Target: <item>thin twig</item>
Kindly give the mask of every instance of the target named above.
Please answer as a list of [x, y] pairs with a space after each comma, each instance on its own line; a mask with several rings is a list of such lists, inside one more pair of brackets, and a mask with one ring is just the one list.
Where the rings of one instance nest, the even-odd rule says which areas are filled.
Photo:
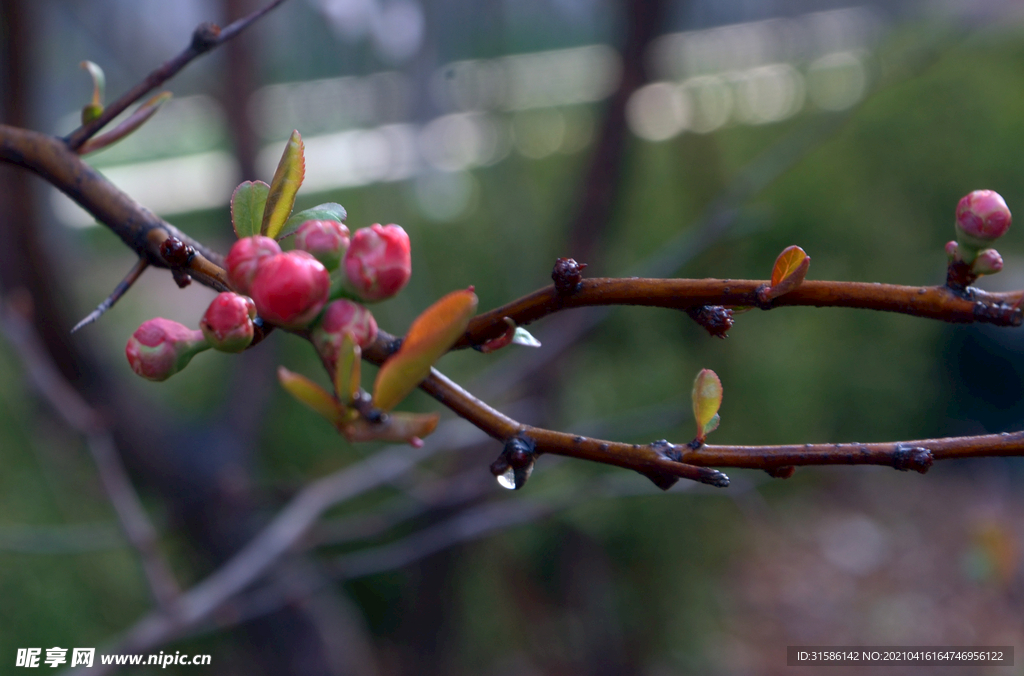
[[163, 102], [171, 97], [170, 92], [164, 92], [153, 97], [138, 108], [115, 128], [108, 132], [90, 139], [75, 150], [80, 155], [86, 155], [108, 147], [118, 142], [138, 129], [158, 111]]
[[159, 551], [157, 534], [144, 509], [123, 465], [106, 422], [78, 393], [63, 377], [46, 354], [30, 324], [22, 314], [5, 304], [0, 310], [0, 329], [18, 353], [34, 387], [50, 404], [69, 426], [84, 436], [97, 468], [103, 486], [116, 512], [125, 535], [138, 554], [153, 597], [161, 608], [170, 607], [179, 591], [170, 567]]
[[73, 151], [77, 150], [90, 138], [132, 104], [174, 76], [194, 59], [226, 42], [239, 34], [260, 18], [284, 2], [284, 0], [273, 0], [269, 4], [222, 29], [212, 24], [202, 24], [196, 28], [189, 46], [176, 56], [164, 63], [122, 96], [107, 106], [99, 117], [73, 131], [65, 140], [67, 147]]
[[[123, 653], [143, 652], [181, 636], [207, 619], [226, 602], [264, 576], [283, 556], [296, 548], [312, 526], [326, 510], [337, 504], [394, 481], [436, 453], [450, 451], [480, 439], [478, 430], [466, 430], [464, 426], [449, 423], [436, 431], [420, 449], [411, 449], [406, 445], [386, 449], [365, 460], [309, 484], [279, 512], [271, 522], [242, 549], [207, 578], [179, 596], [170, 612], [153, 612], [142, 618], [122, 635], [110, 652]], [[112, 672], [113, 666], [95, 665], [89, 671], [73, 670], [69, 673], [97, 676]]]
[[508, 317], [521, 326], [560, 311], [580, 307], [624, 305], [681, 309], [710, 305], [760, 307], [764, 309], [786, 306], [841, 307], [893, 312], [956, 323], [988, 322], [1003, 326], [1021, 326], [1022, 314], [1019, 304], [1024, 300], [1024, 291], [989, 293], [974, 289], [961, 296], [945, 286], [909, 286], [855, 282], [825, 281], [804, 281], [797, 289], [765, 303], [758, 299], [758, 289], [768, 285], [769, 281], [717, 279], [592, 278], [583, 280], [578, 290], [570, 295], [560, 295], [552, 285], [473, 318], [456, 348], [478, 345], [497, 337], [508, 327], [503, 318]]
[[150, 263], [146, 259], [140, 258], [122, 280], [113, 290], [107, 298], [103, 301], [90, 313], [71, 329], [72, 334], [84, 327], [96, 321], [122, 297], [141, 276]]

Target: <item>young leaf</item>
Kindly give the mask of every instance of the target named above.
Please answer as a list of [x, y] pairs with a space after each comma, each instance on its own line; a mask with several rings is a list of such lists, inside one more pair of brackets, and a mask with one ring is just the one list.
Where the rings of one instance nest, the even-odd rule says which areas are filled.
[[309, 220], [327, 220], [340, 222], [344, 222], [347, 217], [347, 213], [345, 209], [342, 205], [335, 203], [326, 203], [298, 212], [289, 217], [284, 226], [278, 235], [277, 239], [283, 239], [293, 234], [301, 224]]
[[165, 91], [152, 97], [142, 104], [129, 116], [112, 130], [99, 136], [89, 139], [77, 150], [78, 154], [83, 155], [94, 152], [114, 144], [132, 133], [142, 126], [146, 121], [155, 114], [162, 104], [172, 97], [171, 92]]
[[105, 77], [102, 68], [96, 63], [89, 61], [81, 61], [80, 67], [87, 70], [93, 81], [94, 87], [92, 97], [90, 103], [83, 107], [81, 117], [83, 124], [87, 124], [100, 116], [104, 109], [103, 103], [105, 88]]
[[301, 136], [296, 129], [292, 134], [286, 145], [271, 184], [263, 216], [260, 234], [276, 239], [280, 238], [282, 230], [293, 208], [296, 195], [303, 180], [305, 171], [304, 148]]
[[438, 413], [426, 414], [418, 414], [403, 412], [392, 412], [382, 423], [370, 423], [361, 417], [344, 426], [341, 430], [349, 441], [370, 441], [375, 440], [397, 442], [407, 442], [416, 447], [422, 446], [422, 437], [426, 437], [434, 431], [439, 421]]
[[337, 395], [347, 404], [351, 404], [359, 394], [361, 374], [361, 349], [354, 339], [352, 333], [346, 332], [343, 336], [337, 359], [334, 383]]
[[236, 187], [231, 199], [231, 213], [232, 223], [236, 236], [240, 239], [260, 234], [265, 207], [269, 192], [270, 186], [261, 181], [245, 181]]
[[471, 286], [470, 289], [449, 293], [424, 311], [412, 324], [398, 352], [388, 359], [380, 369], [375, 382], [373, 400], [376, 407], [384, 411], [391, 410], [428, 376], [433, 363], [449, 350], [463, 333], [476, 309], [478, 300]]
[[801, 247], [793, 245], [783, 250], [776, 260], [773, 269], [771, 279], [771, 285], [766, 294], [768, 299], [773, 299], [796, 289], [803, 281], [809, 268], [810, 258]]
[[345, 422], [345, 410], [332, 395], [314, 382], [304, 376], [290, 371], [283, 366], [278, 368], [278, 378], [283, 387], [294, 397], [336, 426], [340, 427]]
[[720, 379], [715, 372], [709, 369], [704, 369], [699, 372], [694, 381], [692, 395], [693, 410], [697, 425], [697, 440], [703, 442], [707, 434], [717, 428], [719, 420], [718, 412], [723, 396], [723, 390]]

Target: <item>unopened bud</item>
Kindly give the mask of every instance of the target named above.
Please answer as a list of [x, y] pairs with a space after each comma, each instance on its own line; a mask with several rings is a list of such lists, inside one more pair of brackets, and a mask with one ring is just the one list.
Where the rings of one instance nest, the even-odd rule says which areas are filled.
[[296, 232], [295, 247], [311, 254], [325, 266], [330, 272], [338, 267], [348, 248], [350, 243], [348, 228], [340, 222], [329, 220], [310, 220], [301, 224]]
[[281, 249], [276, 241], [268, 237], [258, 235], [240, 239], [233, 245], [225, 261], [228, 276], [229, 280], [236, 290], [244, 294], [248, 294], [260, 262], [271, 256], [281, 254]]
[[955, 240], [951, 240], [945, 245], [945, 249], [949, 261], [952, 262], [959, 259], [959, 245]]
[[350, 333], [354, 343], [363, 348], [372, 343], [377, 335], [378, 329], [375, 319], [370, 311], [362, 305], [342, 298], [330, 303], [326, 308], [321, 319], [311, 333], [312, 342], [332, 373], [333, 372], [344, 335]]
[[1011, 225], [1011, 214], [1003, 198], [997, 193], [991, 190], [976, 190], [961, 199], [956, 210], [956, 225], [957, 239], [961, 246], [961, 255], [966, 262], [972, 262], [978, 250], [986, 248], [994, 241], [1006, 233]]
[[400, 226], [392, 224], [387, 226], [375, 224], [370, 227], [357, 230], [352, 237], [351, 243], [344, 257], [345, 272], [352, 289], [364, 300], [377, 301], [389, 298], [402, 289], [411, 276], [411, 247], [408, 235]]
[[254, 334], [253, 320], [257, 314], [254, 303], [250, 298], [231, 292], [222, 292], [211, 303], [200, 322], [200, 330], [214, 349], [225, 352], [241, 352], [251, 344]]
[[256, 273], [250, 285], [250, 294], [261, 317], [271, 323], [287, 328], [303, 328], [315, 319], [327, 301], [330, 284], [329, 275], [325, 267], [308, 253], [301, 251], [291, 251], [260, 260]]
[[192, 329], [173, 321], [159, 317], [144, 322], [129, 339], [126, 348], [126, 356], [131, 367], [136, 374], [153, 381], [163, 381], [184, 368], [195, 355], [210, 347], [202, 331]]
[[978, 275], [989, 275], [999, 273], [1003, 268], [1003, 260], [1000, 254], [994, 249], [986, 249], [979, 252], [972, 266], [972, 271]]

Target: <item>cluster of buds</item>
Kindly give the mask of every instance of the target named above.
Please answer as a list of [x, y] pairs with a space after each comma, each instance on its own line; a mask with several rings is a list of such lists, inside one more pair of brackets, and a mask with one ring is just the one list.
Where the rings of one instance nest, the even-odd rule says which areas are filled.
[[400, 226], [376, 224], [356, 231], [352, 238], [346, 225], [332, 220], [307, 220], [295, 230], [295, 250], [284, 252], [274, 238], [258, 235], [238, 239], [226, 258], [227, 277], [236, 292], [223, 292], [214, 299], [201, 320], [199, 331], [159, 317], [142, 324], [129, 341], [125, 352], [134, 371], [147, 379], [161, 381], [180, 371], [198, 352], [210, 348], [226, 352], [242, 352], [254, 341], [256, 320], [291, 330], [311, 329], [311, 338], [325, 364], [334, 368], [345, 334], [350, 334], [354, 344], [364, 347], [375, 340], [378, 328], [371, 312], [357, 301], [378, 301], [391, 297], [405, 286], [411, 274], [410, 238]]
[[997, 193], [991, 190], [976, 190], [962, 198], [957, 205], [955, 225], [956, 239], [947, 243], [945, 248], [951, 265], [967, 266], [972, 277], [995, 274], [1003, 269], [1003, 258], [991, 245], [1008, 231], [1012, 222], [1011, 214], [1003, 198]]

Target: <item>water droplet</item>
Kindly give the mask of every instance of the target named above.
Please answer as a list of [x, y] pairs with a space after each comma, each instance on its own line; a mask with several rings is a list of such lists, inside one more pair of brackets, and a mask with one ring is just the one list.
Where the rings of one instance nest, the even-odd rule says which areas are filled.
[[534, 463], [530, 462], [529, 464], [523, 467], [516, 468], [510, 467], [500, 474], [496, 476], [498, 483], [504, 488], [511, 490], [517, 490], [523, 487], [533, 472], [534, 467]]
[[515, 480], [515, 472], [510, 466], [504, 473], [497, 475], [496, 479], [502, 487], [510, 490], [514, 490], [517, 488]]

